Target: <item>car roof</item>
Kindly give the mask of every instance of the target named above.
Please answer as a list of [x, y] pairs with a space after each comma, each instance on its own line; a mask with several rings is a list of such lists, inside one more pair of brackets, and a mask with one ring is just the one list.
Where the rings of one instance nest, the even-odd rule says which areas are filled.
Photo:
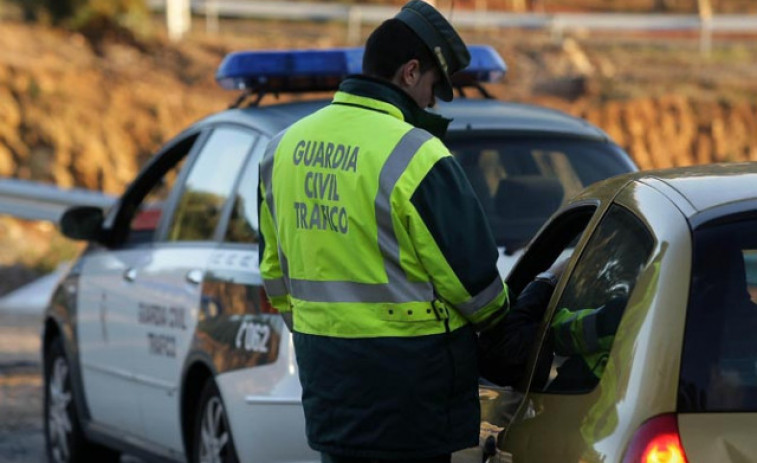
[[604, 140], [610, 139], [603, 131], [584, 120], [553, 109], [522, 103], [505, 102], [494, 99], [473, 99], [459, 98], [449, 103], [440, 103], [438, 107], [439, 113], [454, 119], [450, 125], [450, 130], [505, 130], [513, 132], [530, 133], [558, 133], [564, 135]]
[[659, 172], [650, 172], [648, 176], [657, 178], [669, 185], [681, 194], [698, 212], [729, 203], [757, 197], [757, 163], [737, 163], [735, 164], [719, 164], [703, 165], [689, 168], [668, 170]]
[[677, 168], [643, 171], [617, 176], [591, 186], [576, 198], [605, 197], [618, 191], [626, 184], [633, 182], [643, 183], [662, 192], [673, 203], [679, 208], [690, 221], [698, 215], [697, 223], [719, 216], [748, 209], [754, 209], [757, 204], [757, 161], [746, 163], [728, 163], [710, 164]]
[[[440, 114], [453, 119], [449, 131], [456, 132], [468, 130], [485, 131], [505, 131], [525, 135], [557, 135], [609, 141], [609, 137], [602, 130], [583, 120], [556, 110], [533, 105], [500, 101], [495, 99], [480, 99], [458, 98], [449, 103], [440, 103], [437, 109]], [[241, 109], [230, 109], [210, 116], [199, 123], [235, 122], [253, 126], [270, 135], [276, 134], [301, 118], [327, 105], [331, 101], [327, 99], [313, 100], [252, 107]]]

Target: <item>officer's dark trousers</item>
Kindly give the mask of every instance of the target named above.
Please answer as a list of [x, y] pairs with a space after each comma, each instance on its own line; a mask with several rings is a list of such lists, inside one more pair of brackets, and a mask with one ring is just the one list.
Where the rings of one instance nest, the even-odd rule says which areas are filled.
[[381, 459], [361, 458], [340, 456], [321, 453], [321, 463], [450, 463], [451, 459], [451, 455], [443, 455], [435, 457], [418, 459], [407, 459], [387, 460]]

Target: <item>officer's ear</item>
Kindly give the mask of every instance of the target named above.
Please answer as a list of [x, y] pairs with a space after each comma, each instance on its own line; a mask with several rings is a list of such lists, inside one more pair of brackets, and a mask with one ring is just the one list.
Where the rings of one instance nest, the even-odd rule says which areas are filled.
[[420, 61], [416, 59], [412, 59], [400, 66], [400, 67], [397, 71], [393, 80], [395, 84], [404, 89], [415, 87], [420, 79], [422, 74], [421, 70]]

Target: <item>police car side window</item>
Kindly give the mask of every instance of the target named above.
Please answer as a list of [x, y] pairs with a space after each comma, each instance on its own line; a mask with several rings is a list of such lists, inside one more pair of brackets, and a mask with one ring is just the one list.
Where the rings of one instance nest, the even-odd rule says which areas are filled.
[[256, 139], [256, 134], [231, 127], [221, 127], [215, 129], [208, 139], [191, 168], [173, 216], [167, 237], [167, 241], [203, 241], [213, 239], [217, 225], [220, 221], [225, 204], [230, 195], [239, 172]]
[[240, 181], [236, 189], [234, 200], [224, 238], [224, 242], [249, 244], [258, 242], [258, 197], [257, 192], [260, 161], [268, 141], [264, 138], [256, 147], [246, 165]]
[[200, 134], [194, 133], [180, 140], [171, 148], [160, 156], [153, 159], [153, 164], [144, 171], [140, 175], [133, 185], [134, 191], [125, 195], [122, 199], [123, 203], [119, 212], [123, 216], [116, 220], [117, 225], [113, 227], [116, 235], [113, 242], [129, 246], [152, 242], [164, 212], [170, 203], [170, 195], [179, 177], [187, 156]]
[[648, 260], [654, 245], [654, 239], [643, 223], [627, 210], [617, 205], [612, 205], [584, 248], [556, 307], [551, 323], [548, 349], [555, 352], [547, 384], [534, 384], [536, 390], [559, 393], [578, 393], [592, 390], [601, 377], [610, 352], [616, 331], [629, 297], [641, 272]]

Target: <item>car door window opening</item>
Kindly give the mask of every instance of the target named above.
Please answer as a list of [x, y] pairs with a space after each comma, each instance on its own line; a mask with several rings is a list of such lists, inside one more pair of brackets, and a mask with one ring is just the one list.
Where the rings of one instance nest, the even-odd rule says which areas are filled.
[[549, 344], [541, 349], [546, 353], [553, 352], [547, 378], [542, 377], [532, 383], [532, 389], [552, 393], [578, 393], [591, 391], [601, 378], [614, 339], [615, 331], [638, 278], [650, 257], [655, 241], [645, 225], [629, 211], [619, 205], [612, 205], [597, 227], [581, 254], [557, 304], [550, 326]]

